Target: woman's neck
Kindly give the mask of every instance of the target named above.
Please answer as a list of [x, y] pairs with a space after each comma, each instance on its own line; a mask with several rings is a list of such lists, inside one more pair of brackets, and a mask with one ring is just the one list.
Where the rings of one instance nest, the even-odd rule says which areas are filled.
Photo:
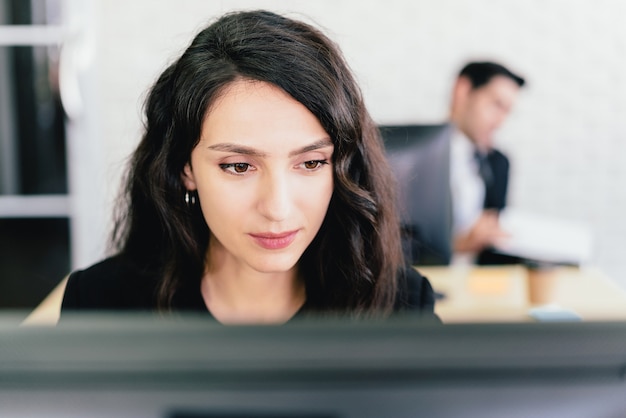
[[287, 272], [265, 273], [256, 271], [249, 266], [232, 263], [216, 263], [209, 259], [208, 268], [203, 277], [201, 284], [201, 291], [207, 308], [218, 321], [227, 324], [260, 324], [283, 323], [287, 321], [302, 307], [306, 298], [304, 282], [299, 277], [296, 266]]

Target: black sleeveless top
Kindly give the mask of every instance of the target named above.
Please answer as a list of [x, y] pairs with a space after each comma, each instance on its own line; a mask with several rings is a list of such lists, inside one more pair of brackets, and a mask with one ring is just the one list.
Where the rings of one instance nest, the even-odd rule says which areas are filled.
[[[86, 269], [73, 272], [69, 277], [62, 302], [62, 314], [71, 311], [153, 311], [157, 309], [155, 295], [159, 279], [145, 272], [122, 256], [113, 256]], [[395, 312], [416, 313], [425, 316], [434, 317], [434, 293], [430, 283], [413, 268], [407, 267], [398, 279], [398, 290], [394, 307]], [[176, 291], [172, 300], [172, 311], [206, 312], [210, 316], [201, 293], [199, 285], [184, 285]], [[306, 302], [296, 316], [307, 311]]]

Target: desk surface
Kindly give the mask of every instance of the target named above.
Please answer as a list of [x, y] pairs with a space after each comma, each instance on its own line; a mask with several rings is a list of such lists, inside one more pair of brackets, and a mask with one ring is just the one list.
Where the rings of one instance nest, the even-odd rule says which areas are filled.
[[65, 277], [48, 295], [28, 316], [23, 322], [22, 325], [43, 326], [51, 326], [56, 325], [60, 317], [61, 306], [65, 289], [67, 283], [68, 277]]
[[[529, 302], [527, 284], [527, 271], [523, 266], [489, 267], [458, 266], [460, 267], [419, 267], [418, 270], [429, 279], [435, 290], [445, 295], [444, 299], [437, 301], [435, 310], [444, 323], [477, 322], [509, 322], [534, 321], [529, 315], [529, 310], [534, 307]], [[556, 306], [573, 311], [585, 321], [626, 320], [626, 291], [599, 271], [594, 269], [581, 269], [570, 267], [564, 267], [558, 269], [558, 279], [554, 302]]]
[[[444, 323], [480, 322], [513, 322], [534, 321], [529, 315], [529, 310], [533, 307], [528, 301], [527, 278], [527, 270], [522, 266], [488, 267], [461, 266], [457, 267], [418, 267], [419, 271], [428, 278], [436, 291], [444, 294], [445, 298], [437, 301], [435, 311]], [[626, 291], [599, 271], [594, 269], [568, 268], [559, 268], [555, 302], [558, 306], [572, 310], [586, 321], [626, 320]], [[30, 325], [54, 325], [58, 320], [63, 293], [67, 279], [64, 279], [31, 314], [24, 323]]]

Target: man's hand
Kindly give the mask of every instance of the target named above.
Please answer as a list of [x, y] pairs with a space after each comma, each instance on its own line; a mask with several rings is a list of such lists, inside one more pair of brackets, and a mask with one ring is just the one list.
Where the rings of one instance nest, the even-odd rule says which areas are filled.
[[497, 242], [508, 237], [508, 234], [500, 228], [497, 211], [491, 210], [485, 210], [474, 224], [470, 230], [455, 237], [454, 242], [454, 250], [457, 252], [478, 252], [488, 247], [492, 246]]

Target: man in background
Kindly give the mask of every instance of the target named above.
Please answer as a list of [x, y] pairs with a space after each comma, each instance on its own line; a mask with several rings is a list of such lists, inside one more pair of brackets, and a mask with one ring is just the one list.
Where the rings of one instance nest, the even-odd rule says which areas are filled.
[[498, 214], [506, 205], [509, 171], [509, 159], [494, 147], [494, 134], [510, 113], [518, 95], [520, 88], [524, 86], [525, 80], [499, 64], [491, 62], [471, 62], [464, 66], [456, 80], [452, 95], [450, 120], [456, 127], [451, 143], [451, 187], [453, 207], [453, 247], [456, 261], [463, 259], [481, 264], [506, 263], [512, 261], [499, 257], [488, 251], [497, 241], [506, 237], [506, 233], [499, 227]]

